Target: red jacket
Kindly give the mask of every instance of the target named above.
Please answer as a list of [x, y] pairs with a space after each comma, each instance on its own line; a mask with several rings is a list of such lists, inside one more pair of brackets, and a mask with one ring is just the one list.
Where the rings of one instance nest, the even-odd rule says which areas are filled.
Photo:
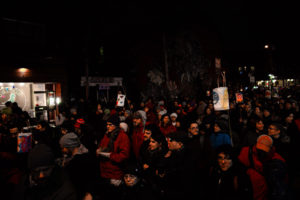
[[166, 127], [162, 127], [161, 125], [160, 129], [163, 134], [163, 135], [167, 137], [168, 134], [172, 132], [174, 132], [178, 129], [176, 127], [171, 124], [167, 125]]
[[132, 136], [132, 145], [133, 153], [135, 154], [136, 158], [139, 158], [139, 154], [140, 148], [144, 140], [144, 125], [141, 123], [138, 127], [134, 127], [133, 129]]
[[[108, 159], [101, 160], [100, 165], [100, 167], [101, 177], [111, 179], [117, 179], [121, 180], [123, 176], [123, 172], [121, 168], [117, 165], [129, 158], [130, 152], [130, 141], [126, 133], [122, 130], [121, 129], [114, 143], [114, 148], [110, 155], [110, 158]], [[110, 140], [108, 136], [105, 134], [100, 143], [99, 147], [103, 148], [107, 147]]]
[[[249, 147], [248, 146], [242, 148], [238, 157], [239, 161], [248, 168], [247, 173], [250, 178], [252, 184], [253, 192], [253, 199], [256, 200], [267, 200], [268, 190], [267, 184], [265, 179], [263, 175], [262, 176], [263, 170], [263, 164], [258, 159], [256, 155], [257, 153], [255, 146], [252, 147], [253, 152], [252, 155], [253, 159], [254, 169], [250, 167], [249, 154]], [[270, 159], [277, 159], [281, 160], [285, 162], [285, 160], [277, 153], [276, 153], [274, 148], [273, 147], [270, 157]]]

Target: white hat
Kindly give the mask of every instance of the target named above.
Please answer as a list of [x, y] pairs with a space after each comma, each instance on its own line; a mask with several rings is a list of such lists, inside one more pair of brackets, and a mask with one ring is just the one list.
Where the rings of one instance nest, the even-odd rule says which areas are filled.
[[123, 122], [120, 123], [120, 128], [124, 130], [124, 132], [127, 132], [128, 131], [128, 127], [127, 123]]
[[171, 116], [169, 117], [173, 117], [177, 118], [179, 116], [175, 113], [173, 113], [169, 115]]

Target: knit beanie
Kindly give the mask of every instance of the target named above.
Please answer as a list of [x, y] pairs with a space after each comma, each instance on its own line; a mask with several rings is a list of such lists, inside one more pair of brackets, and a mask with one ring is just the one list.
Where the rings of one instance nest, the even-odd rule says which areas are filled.
[[115, 114], [116, 115], [111, 115], [107, 120], [107, 122], [109, 122], [113, 124], [114, 126], [119, 127], [120, 123], [120, 121], [119, 116]]
[[72, 132], [71, 132], [69, 133], [68, 133], [61, 137], [59, 142], [62, 147], [69, 148], [79, 147], [81, 143], [80, 140], [76, 134]]
[[85, 120], [81, 118], [80, 118], [78, 119], [77, 119], [75, 124], [74, 127], [76, 128], [80, 128], [81, 126], [81, 125], [85, 124]]
[[38, 144], [29, 152], [28, 156], [27, 163], [29, 169], [34, 169], [38, 167], [54, 165], [55, 163], [55, 157], [50, 147], [45, 144]]
[[128, 131], [128, 127], [127, 123], [123, 122], [120, 123], [120, 128], [124, 130], [124, 132], [127, 132]]

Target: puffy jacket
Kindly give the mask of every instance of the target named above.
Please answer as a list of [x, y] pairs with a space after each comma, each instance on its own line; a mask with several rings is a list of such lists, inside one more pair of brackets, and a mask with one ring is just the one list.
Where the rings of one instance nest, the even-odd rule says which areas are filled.
[[[124, 131], [120, 129], [120, 131], [117, 137], [114, 142], [114, 147], [112, 152], [111, 153], [109, 158], [103, 158], [100, 162], [100, 172], [101, 177], [111, 179], [117, 179], [121, 180], [123, 176], [123, 172], [121, 166], [121, 164], [129, 158], [130, 152], [130, 141], [127, 135]], [[109, 143], [110, 139], [107, 135], [108, 134], [105, 134], [101, 141], [99, 146], [103, 149], [107, 147]]]

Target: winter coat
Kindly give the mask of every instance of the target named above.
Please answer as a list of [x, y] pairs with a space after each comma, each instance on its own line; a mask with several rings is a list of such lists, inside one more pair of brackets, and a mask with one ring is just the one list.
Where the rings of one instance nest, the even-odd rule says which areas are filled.
[[160, 129], [164, 136], [167, 136], [169, 133], [174, 132], [178, 129], [170, 123], [169, 125], [165, 126], [166, 127], [161, 126]]
[[[121, 168], [122, 163], [128, 159], [130, 154], [130, 141], [127, 135], [124, 131], [120, 129], [117, 137], [113, 143], [114, 146], [109, 158], [101, 158], [100, 165], [100, 173], [101, 177], [109, 179], [117, 179], [121, 180], [123, 176], [122, 166]], [[107, 133], [106, 133], [102, 139], [100, 143], [99, 148], [100, 148], [104, 149], [108, 147], [110, 140]]]
[[214, 149], [215, 149], [221, 145], [225, 144], [229, 144], [232, 145], [230, 136], [226, 133], [212, 133], [210, 137], [211, 145]]
[[[266, 179], [263, 174], [263, 163], [258, 159], [257, 154], [257, 150], [255, 146], [251, 146], [252, 149], [253, 167], [251, 167], [251, 162], [249, 159], [249, 146], [242, 148], [238, 157], [239, 161], [246, 167], [248, 168], [246, 172], [250, 178], [250, 179], [252, 183], [253, 195], [253, 199], [258, 200], [264, 200], [268, 199], [268, 187]], [[275, 152], [274, 148], [270, 151], [269, 160], [279, 159], [280, 160], [284, 162], [286, 161], [279, 155], [279, 154]]]

